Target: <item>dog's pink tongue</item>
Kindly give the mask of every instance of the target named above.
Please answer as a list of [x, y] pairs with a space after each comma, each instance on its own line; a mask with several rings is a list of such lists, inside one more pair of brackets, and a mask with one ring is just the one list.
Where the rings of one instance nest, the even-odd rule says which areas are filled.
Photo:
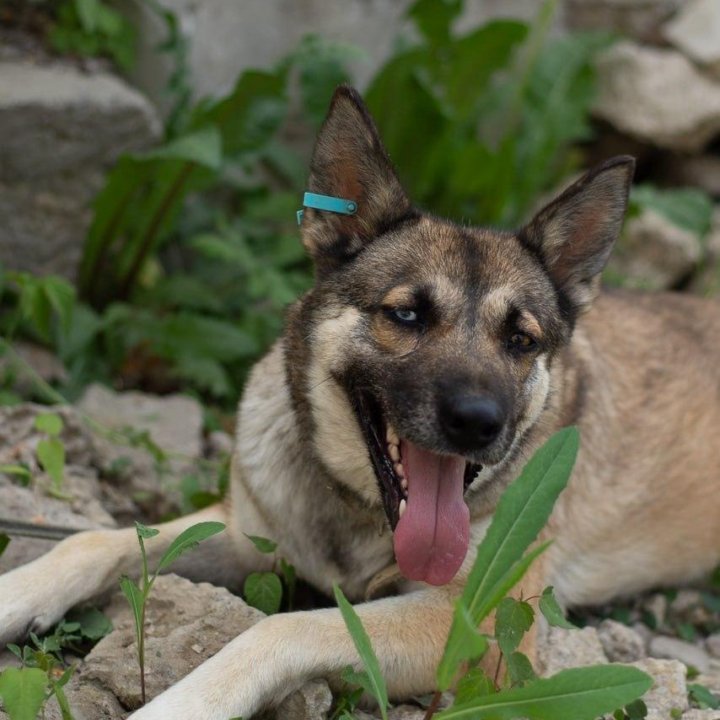
[[455, 575], [467, 554], [470, 528], [468, 508], [463, 499], [465, 462], [462, 458], [441, 456], [421, 448], [405, 440], [401, 440], [401, 455], [404, 472], [408, 482], [407, 508], [394, 530], [394, 549], [399, 568], [405, 577], [435, 585], [447, 584]]

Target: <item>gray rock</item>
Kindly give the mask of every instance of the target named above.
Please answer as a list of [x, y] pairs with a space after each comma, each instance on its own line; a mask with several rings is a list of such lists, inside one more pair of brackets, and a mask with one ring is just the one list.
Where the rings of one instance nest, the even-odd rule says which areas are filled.
[[654, 41], [659, 37], [661, 24], [682, 4], [682, 0], [564, 0], [564, 17], [568, 28], [582, 30], [613, 30], [623, 35], [643, 41]]
[[652, 615], [655, 619], [658, 628], [665, 624], [668, 609], [668, 601], [666, 596], [661, 593], [655, 593], [645, 600], [643, 604], [644, 609]]
[[688, 703], [686, 683], [686, 667], [678, 661], [647, 658], [631, 664], [635, 667], [651, 675], [654, 682], [652, 687], [642, 698], [648, 709], [646, 720], [667, 720], [671, 717], [670, 712], [675, 709], [682, 711], [688, 710]]
[[595, 628], [590, 627], [574, 630], [552, 627], [548, 631], [544, 641], [539, 648], [539, 659], [544, 675], [551, 675], [564, 669], [575, 667], [604, 663], [608, 661]]
[[663, 158], [660, 170], [661, 179], [663, 184], [679, 186], [692, 186], [700, 188], [713, 197], [720, 198], [720, 156], [713, 154], [703, 155], [670, 155]]
[[0, 145], [0, 261], [8, 267], [45, 274], [53, 272], [73, 279], [90, 219], [89, 202], [102, 184], [104, 173], [122, 152], [144, 149], [160, 136], [160, 126], [151, 105], [138, 93], [116, 77], [103, 73], [87, 74], [67, 65], [40, 65], [20, 60], [0, 61], [0, 137], [13, 139]]
[[673, 288], [678, 282], [693, 272], [702, 257], [703, 249], [699, 237], [689, 231], [675, 225], [663, 216], [652, 210], [643, 210], [640, 215], [631, 218], [627, 221], [624, 232], [608, 265], [610, 272], [615, 273], [622, 277], [624, 285], [649, 290], [661, 290]]
[[649, 653], [652, 657], [659, 658], [665, 658], [678, 660], [688, 666], [692, 666], [701, 672], [706, 672], [709, 668], [710, 663], [708, 655], [703, 648], [685, 641], [676, 638], [664, 636], [656, 636], [651, 641], [649, 645]]
[[[251, 607], [225, 589], [202, 583], [196, 585], [185, 579], [172, 575], [158, 577], [152, 592], [147, 609], [146, 674], [148, 699], [154, 697], [184, 676], [227, 644], [231, 639], [262, 619], [264, 615]], [[112, 620], [115, 630], [96, 645], [83, 663], [82, 674], [83, 680], [91, 680], [112, 692], [124, 707], [135, 708], [140, 705], [140, 691], [134, 635], [134, 624], [125, 597], [118, 591], [106, 613]]]
[[663, 30], [664, 37], [698, 64], [702, 65], [720, 76], [720, 4], [715, 0], [688, 0], [673, 19], [666, 24]]
[[597, 61], [598, 79], [598, 96], [594, 105], [594, 114], [630, 136], [666, 149], [696, 151], [702, 149], [720, 130], [720, 85], [707, 78], [677, 51], [642, 47], [630, 42], [619, 42], [601, 54]]
[[705, 639], [705, 647], [709, 653], [711, 655], [715, 658], [720, 658], [720, 633], [716, 633], [709, 636]]
[[697, 709], [693, 709], [682, 714], [682, 720], [718, 720], [720, 717], [717, 710], [707, 709], [703, 710]]
[[325, 720], [327, 714], [331, 707], [333, 698], [328, 683], [324, 680], [314, 680], [307, 683], [284, 699], [275, 711], [275, 720]]
[[599, 639], [607, 658], [612, 662], [633, 662], [645, 657], [646, 653], [645, 641], [641, 635], [632, 628], [610, 619], [602, 620], [597, 630]]
[[96, 421], [109, 428], [120, 429], [128, 427], [136, 431], [148, 431], [153, 442], [166, 452], [179, 454], [192, 459], [200, 457], [202, 452], [202, 437], [203, 415], [202, 407], [196, 400], [184, 395], [170, 395], [161, 397], [135, 391], [119, 393], [99, 384], [94, 384], [88, 387], [78, 403], [79, 409], [92, 417]]

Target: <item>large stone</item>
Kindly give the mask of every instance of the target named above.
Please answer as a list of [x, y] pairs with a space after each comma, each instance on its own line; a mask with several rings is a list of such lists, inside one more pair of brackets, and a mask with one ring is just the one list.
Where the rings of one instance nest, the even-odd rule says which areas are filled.
[[572, 630], [550, 627], [544, 641], [539, 648], [539, 659], [544, 675], [551, 675], [568, 668], [606, 663], [608, 659], [605, 654], [596, 629], [591, 627]]
[[701, 647], [677, 638], [664, 636], [656, 636], [650, 641], [649, 648], [649, 653], [652, 657], [678, 660], [687, 666], [701, 672], [707, 672], [710, 666], [710, 659], [707, 652]]
[[586, 30], [613, 30], [623, 35], [643, 41], [655, 41], [660, 36], [660, 26], [681, 4], [683, 0], [565, 0], [563, 5], [565, 22], [569, 29]]
[[720, 132], [720, 85], [707, 78], [686, 58], [677, 51], [642, 47], [630, 42], [620, 42], [601, 54], [597, 61], [598, 77], [598, 96], [594, 105], [594, 114], [630, 136], [666, 149], [698, 151]]
[[602, 620], [598, 628], [598, 636], [607, 658], [612, 662], [632, 662], [643, 658], [646, 653], [645, 642], [639, 633], [632, 628], [610, 619]]
[[715, 0], [688, 0], [675, 17], [664, 28], [664, 37], [696, 62], [704, 66], [708, 69], [720, 75], [720, 3]]
[[663, 660], [651, 658], [647, 658], [631, 664], [635, 667], [651, 675], [653, 679], [653, 686], [642, 698], [649, 710], [645, 720], [667, 720], [671, 717], [671, 711], [675, 710], [684, 711], [688, 709], [688, 702], [686, 682], [686, 668], [682, 663], [672, 660]]
[[82, 246], [90, 221], [89, 202], [100, 187], [104, 173], [122, 152], [144, 149], [160, 136], [160, 126], [152, 107], [139, 93], [114, 76], [105, 73], [87, 74], [66, 65], [39, 65], [19, 60], [0, 62], [0, 137], [13, 140], [0, 143], [0, 262], [10, 268], [37, 272], [41, 274], [56, 273], [74, 278]]
[[326, 680], [314, 680], [307, 683], [284, 699], [275, 711], [275, 720], [325, 720], [332, 704], [333, 696]]
[[672, 223], [662, 215], [652, 210], [643, 210], [639, 215], [628, 220], [622, 237], [608, 264], [609, 272], [622, 278], [624, 285], [649, 290], [663, 290], [671, 288], [691, 274], [698, 264], [703, 254], [702, 242], [695, 234]]
[[[174, 575], [158, 577], [153, 588], [147, 608], [147, 633], [145, 649], [147, 694], [149, 699], [168, 688], [222, 648], [232, 639], [265, 617], [262, 613], [246, 605], [243, 601], [226, 590], [206, 583], [196, 584]], [[124, 707], [137, 708], [141, 701], [133, 619], [125, 597], [118, 591], [106, 613], [111, 619], [115, 628], [113, 632], [98, 643], [85, 660], [81, 669], [82, 680], [91, 680], [112, 692]]]

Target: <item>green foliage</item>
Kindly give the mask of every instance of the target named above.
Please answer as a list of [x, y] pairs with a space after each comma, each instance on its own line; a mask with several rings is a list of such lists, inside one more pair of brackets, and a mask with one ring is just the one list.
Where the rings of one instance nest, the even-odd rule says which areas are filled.
[[642, 210], [652, 210], [663, 216], [673, 224], [696, 235], [702, 240], [710, 229], [713, 206], [712, 201], [708, 195], [701, 190], [694, 188], [659, 189], [649, 184], [643, 184], [632, 187], [629, 206], [629, 216], [636, 215]]
[[248, 575], [244, 581], [243, 594], [248, 604], [260, 610], [268, 615], [277, 613], [280, 608], [282, 597], [282, 584], [280, 578], [273, 572], [255, 572]]
[[[547, 545], [527, 551], [548, 519], [557, 498], [566, 485], [573, 467], [578, 448], [578, 434], [576, 428], [567, 428], [558, 432], [541, 447], [501, 497], [488, 530], [480, 545], [462, 596], [457, 603], [445, 650], [437, 671], [438, 688], [427, 716], [432, 714], [441, 692], [455, 685], [457, 689], [454, 705], [437, 715], [438, 720], [476, 719], [507, 720], [526, 718], [533, 720], [590, 720], [623, 706], [630, 713], [636, 713], [639, 706], [633, 702], [653, 685], [650, 677], [634, 668], [614, 666], [598, 666], [566, 670], [548, 678], [538, 679], [528, 658], [518, 650], [523, 636], [531, 627], [536, 614], [529, 601], [504, 596], [516, 585], [531, 562]], [[337, 587], [336, 597], [351, 635], [365, 664], [367, 688], [382, 702], [382, 693], [372, 689], [381, 685], [379, 667], [364, 629]], [[498, 682], [500, 664], [493, 680], [477, 666], [489, 646], [488, 638], [479, 632], [478, 625], [495, 608], [494, 640], [502, 654], [507, 676]], [[562, 624], [557, 616], [561, 612], [548, 587], [540, 598], [544, 613], [556, 624]]]
[[84, 56], [107, 56], [121, 69], [126, 71], [132, 68], [135, 55], [135, 32], [129, 21], [105, 0], [62, 0], [57, 6], [55, 20], [48, 34], [49, 43], [56, 52]]
[[142, 701], [144, 704], [146, 699], [145, 676], [145, 616], [148, 597], [160, 571], [166, 569], [184, 553], [196, 547], [203, 541], [225, 530], [225, 524], [210, 521], [198, 523], [188, 528], [175, 538], [161, 557], [155, 570], [151, 576], [149, 572], [147, 555], [144, 541], [159, 535], [159, 530], [147, 527], [136, 521], [135, 525], [141, 553], [142, 570], [139, 585], [127, 576], [123, 576], [120, 580], [121, 589], [129, 604], [132, 612], [135, 626]]
[[7, 668], [0, 675], [0, 697], [3, 701], [3, 705], [11, 720], [35, 720], [45, 701], [47, 678], [45, 673], [40, 668]]
[[511, 226], [520, 223], [539, 195], [552, 189], [577, 163], [571, 144], [590, 137], [589, 110], [595, 91], [592, 58], [610, 41], [605, 35], [577, 34], [549, 41], [547, 33], [556, 2], [545, 1], [533, 26], [513, 21], [493, 21], [463, 36], [455, 36], [451, 25], [463, 5], [458, 2], [418, 1], [407, 12], [420, 31], [421, 41], [392, 58], [372, 81], [366, 96], [388, 149], [414, 199], [438, 213], [473, 222]]
[[0, 557], [4, 552], [10, 543], [10, 537], [5, 533], [0, 533]]
[[549, 625], [568, 629], [572, 629], [576, 627], [566, 619], [553, 593], [553, 587], [546, 587], [539, 600], [539, 608]]
[[707, 708], [716, 709], [720, 708], [720, 699], [706, 687], [698, 683], [692, 683], [687, 686], [690, 699], [701, 708]]
[[378, 703], [383, 720], [387, 720], [388, 699], [387, 688], [380, 667], [379, 662], [366, 632], [359, 617], [338, 586], [334, 584], [334, 594], [338, 606], [364, 667], [362, 672], [346, 671], [344, 677], [346, 681], [361, 687], [375, 698]]
[[67, 498], [62, 492], [65, 464], [65, 448], [63, 443], [58, 437], [63, 427], [62, 419], [54, 413], [45, 413], [37, 416], [34, 424], [36, 429], [48, 435], [38, 442], [36, 453], [38, 460], [51, 479], [52, 485], [49, 490], [50, 494], [60, 498]]

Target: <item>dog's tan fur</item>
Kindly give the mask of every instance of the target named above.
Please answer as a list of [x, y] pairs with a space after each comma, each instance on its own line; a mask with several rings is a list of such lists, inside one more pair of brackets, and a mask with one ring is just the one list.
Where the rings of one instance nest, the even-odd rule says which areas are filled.
[[[242, 533], [272, 537], [302, 578], [328, 593], [335, 582], [356, 602], [387, 577], [394, 579], [398, 595], [359, 604], [357, 608], [372, 640], [394, 697], [431, 691], [456, 596], [472, 560], [471, 551], [453, 582], [439, 588], [395, 576], [392, 537], [362, 430], [340, 377], [353, 357], [370, 373], [389, 365], [424, 376], [460, 369], [478, 382], [510, 386], [517, 417], [515, 429], [491, 448], [467, 496], [472, 518], [471, 549], [482, 539], [498, 496], [536, 448], [560, 426], [578, 424], [583, 442], [570, 486], [561, 497], [545, 533], [556, 541], [522, 582], [526, 597], [552, 583], [564, 604], [596, 603], [651, 586], [692, 580], [712, 568], [720, 556], [720, 396], [720, 311], [715, 303], [671, 295], [602, 294], [587, 313], [624, 210], [630, 164], [624, 161], [597, 170], [542, 212], [520, 236], [463, 228], [426, 216], [414, 215], [356, 95], [341, 89], [317, 145], [310, 182], [310, 190], [355, 199], [367, 209], [351, 219], [307, 210], [302, 237], [317, 266], [318, 288], [288, 312], [287, 332], [253, 371], [240, 407], [230, 496], [224, 504], [168, 524], [148, 544], [151, 557], [157, 557], [180, 530], [202, 519], [220, 519], [229, 526], [225, 534], [187, 558], [187, 575], [202, 579], [209, 568], [232, 583], [266, 563]], [[221, 652], [133, 716], [138, 720], [247, 717], [312, 676], [331, 676], [358, 659], [338, 611], [331, 609], [271, 616], [229, 643]], [[136, 566], [135, 530], [87, 532], [66, 540], [47, 555], [0, 578], [0, 643], [51, 626], [70, 606], [99, 594]], [[439, 312], [426, 341], [395, 325], [370, 302], [403, 307], [418, 283], [427, 288]], [[532, 293], [542, 301], [518, 313], [517, 328], [540, 339], [543, 350], [510, 359], [497, 340], [509, 309]], [[464, 280], [470, 255], [481, 252], [483, 292], [471, 301], [474, 285]], [[386, 239], [363, 254], [356, 271], [336, 283], [336, 269], [385, 232]], [[399, 282], [393, 274], [406, 246], [414, 254]], [[564, 317], [548, 298], [559, 288], [566, 305]], [[430, 420], [412, 417], [422, 434]]]

